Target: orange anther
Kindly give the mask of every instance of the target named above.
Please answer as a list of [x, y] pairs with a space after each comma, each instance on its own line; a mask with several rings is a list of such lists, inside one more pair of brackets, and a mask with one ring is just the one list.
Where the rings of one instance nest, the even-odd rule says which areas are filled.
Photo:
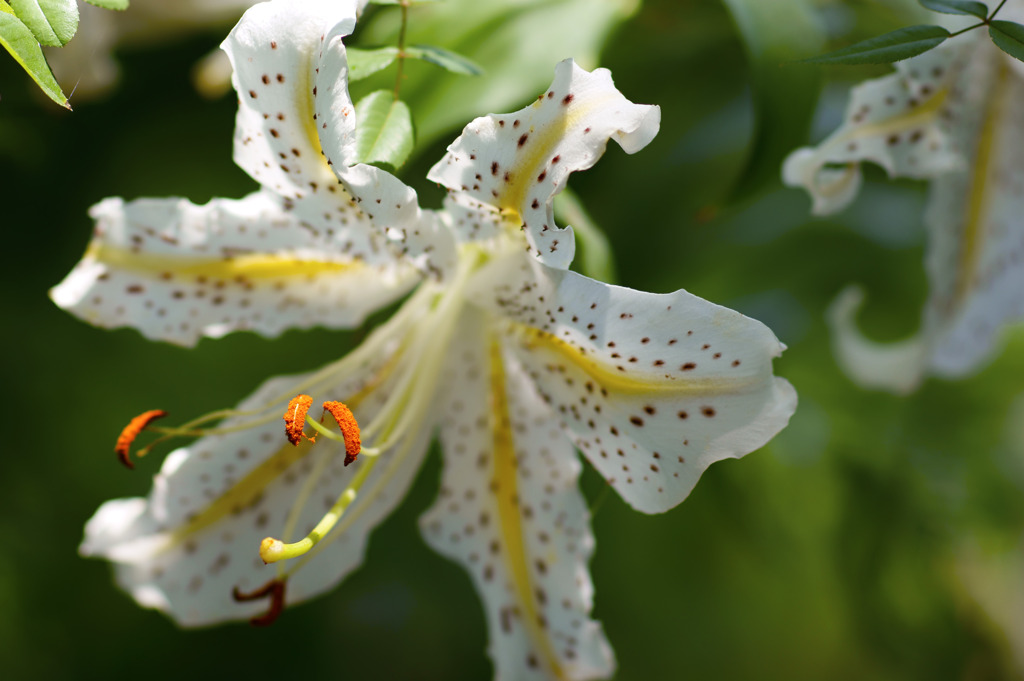
[[144, 429], [153, 421], [166, 416], [168, 412], [161, 410], [149, 410], [133, 418], [120, 434], [115, 445], [115, 451], [120, 461], [129, 468], [133, 469], [134, 465], [130, 459], [129, 454], [131, 445], [141, 432]]
[[237, 602], [245, 602], [270, 597], [270, 604], [268, 610], [265, 614], [254, 617], [249, 622], [254, 626], [268, 626], [274, 622], [283, 611], [284, 607], [285, 586], [286, 582], [280, 579], [273, 579], [254, 591], [247, 593], [241, 592], [237, 586], [232, 589], [232, 597]]
[[301, 394], [293, 398], [289, 403], [286, 411], [283, 417], [286, 424], [286, 432], [288, 439], [293, 445], [298, 446], [304, 434], [303, 432], [306, 416], [309, 409], [312, 405], [312, 396]]
[[361, 450], [360, 428], [352, 412], [344, 403], [336, 401], [328, 401], [323, 404], [323, 411], [331, 413], [337, 423], [345, 441], [346, 457], [344, 462], [346, 466], [355, 461]]

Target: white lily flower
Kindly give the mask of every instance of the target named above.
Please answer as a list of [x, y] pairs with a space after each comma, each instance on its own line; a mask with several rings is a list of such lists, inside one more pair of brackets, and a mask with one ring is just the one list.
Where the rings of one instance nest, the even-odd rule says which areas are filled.
[[[898, 392], [912, 391], [926, 375], [961, 376], [977, 369], [992, 356], [1001, 327], [1024, 316], [1024, 145], [1024, 132], [1019, 123], [1024, 111], [1024, 66], [994, 47], [986, 34], [977, 31], [954, 38], [928, 53], [896, 64], [896, 74], [865, 82], [852, 90], [844, 124], [817, 147], [795, 150], [783, 165], [785, 183], [806, 188], [813, 197], [813, 213], [820, 215], [837, 212], [854, 199], [860, 184], [860, 162], [867, 160], [882, 166], [891, 176], [929, 179], [932, 185], [925, 220], [929, 236], [926, 263], [931, 288], [919, 333], [912, 339], [888, 346], [870, 342], [858, 332], [854, 319], [863, 295], [856, 287], [843, 292], [829, 311], [837, 357], [848, 374], [862, 385]], [[1008, 5], [999, 18], [1021, 9]]]
[[[614, 138], [629, 152], [643, 147], [658, 130], [659, 109], [632, 104], [616, 90], [606, 69], [587, 73], [568, 60], [558, 65], [554, 83], [534, 104], [516, 113], [473, 121], [429, 176], [451, 189], [447, 211], [415, 215], [422, 229], [417, 250], [365, 252], [355, 274], [343, 244], [379, 240], [381, 218], [350, 214], [343, 236], [315, 235], [295, 217], [304, 203], [294, 173], [267, 169], [264, 191], [239, 202], [215, 201], [204, 207], [164, 204], [144, 215], [151, 202], [99, 204], [102, 229], [81, 264], [53, 294], [58, 303], [103, 325], [131, 323], [149, 336], [182, 341], [239, 328], [275, 333], [286, 325], [347, 326], [399, 290], [403, 272], [421, 283], [394, 315], [348, 355], [310, 375], [273, 378], [211, 429], [200, 431], [201, 419], [168, 433], [202, 437], [167, 456], [148, 499], [122, 499], [105, 503], [88, 523], [81, 552], [114, 561], [118, 582], [139, 601], [191, 626], [249, 617], [266, 624], [284, 606], [326, 591], [360, 564], [369, 533], [404, 496], [436, 431], [446, 456], [440, 497], [421, 523], [429, 544], [467, 567], [485, 602], [497, 679], [607, 678], [615, 669], [611, 649], [590, 613], [593, 589], [586, 565], [594, 547], [585, 500], [577, 489], [578, 447], [629, 504], [646, 513], [663, 512], [682, 501], [711, 462], [756, 450], [785, 426], [797, 403], [792, 386], [772, 374], [772, 360], [784, 347], [763, 324], [682, 291], [658, 295], [607, 285], [545, 262], [556, 238], [571, 252], [571, 232], [554, 226], [549, 204], [571, 171], [590, 167]], [[243, 166], [256, 168], [279, 149], [264, 137], [259, 145], [244, 145], [276, 76], [314, 88], [316, 67], [333, 74], [334, 97], [344, 102], [344, 48], [329, 37], [347, 32], [352, 11], [339, 18], [338, 1], [296, 3], [279, 0], [251, 9], [224, 44], [237, 67]], [[343, 107], [311, 108], [288, 109], [278, 131], [285, 150], [305, 131], [342, 130], [355, 115]], [[315, 423], [320, 439], [314, 446], [302, 439], [302, 424], [312, 399], [346, 403], [352, 412], [336, 416], [345, 438]], [[125, 458], [131, 439], [159, 413], [147, 412], [128, 427], [118, 446]], [[201, 260], [227, 247], [244, 249], [247, 259]], [[317, 138], [330, 159], [344, 134], [340, 132]], [[222, 262], [246, 269], [244, 284], [221, 274]], [[303, 47], [323, 36], [332, 51], [323, 58]], [[186, 287], [182, 298], [162, 294], [164, 283]], [[187, 336], [164, 318], [194, 322]], [[334, 169], [343, 180], [356, 171], [336, 161]], [[366, 286], [378, 304], [352, 296]], [[287, 204], [267, 199], [271, 189], [288, 197]], [[174, 245], [159, 236], [186, 233]], [[219, 291], [216, 315], [205, 312]]]

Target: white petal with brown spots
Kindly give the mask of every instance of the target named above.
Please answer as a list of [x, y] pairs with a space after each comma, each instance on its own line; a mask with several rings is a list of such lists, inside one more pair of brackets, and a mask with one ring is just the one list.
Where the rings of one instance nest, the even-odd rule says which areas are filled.
[[465, 566], [483, 599], [496, 680], [588, 679], [608, 678], [614, 670], [614, 661], [600, 624], [590, 619], [593, 587], [586, 567], [594, 547], [586, 504], [576, 485], [581, 466], [571, 444], [516, 362], [503, 354], [497, 339], [485, 328], [485, 315], [469, 310], [451, 352], [452, 371], [442, 402], [441, 440], [446, 455], [439, 498], [421, 520], [424, 536], [431, 547]]
[[802, 186], [812, 195], [814, 215], [824, 215], [841, 210], [855, 197], [861, 182], [860, 162], [870, 161], [880, 165], [892, 176], [927, 178], [948, 171], [963, 162], [950, 131], [956, 121], [972, 105], [965, 94], [971, 75], [966, 58], [970, 48], [966, 37], [951, 41], [920, 56], [895, 64], [896, 73], [860, 84], [852, 89], [844, 124], [816, 147], [798, 149], [787, 158], [783, 168], [783, 179], [789, 186]]
[[319, 229], [281, 208], [277, 199], [261, 192], [239, 200], [216, 199], [200, 207], [182, 199], [143, 199], [127, 203], [119, 199], [106, 199], [91, 210], [96, 230], [84, 257], [51, 294], [56, 304], [95, 325], [106, 327], [132, 326], [149, 338], [191, 346], [203, 336], [218, 337], [235, 330], [252, 330], [271, 337], [289, 328], [329, 327], [346, 328], [360, 324], [368, 314], [406, 293], [422, 277], [410, 263], [400, 261], [364, 231]]
[[235, 162], [266, 188], [292, 201], [289, 205], [305, 220], [324, 228], [350, 222], [397, 243], [397, 248], [415, 258], [421, 269], [438, 274], [450, 261], [450, 244], [435, 242], [443, 234], [424, 221], [415, 191], [388, 172], [372, 166], [355, 163], [354, 139], [357, 123], [354, 105], [347, 89], [348, 65], [343, 38], [351, 33], [355, 25], [355, 7], [351, 0], [277, 0], [250, 8], [222, 45], [234, 67], [233, 83], [240, 99], [235, 134]]
[[1001, 328], [1024, 317], [1024, 129], [1024, 74], [1012, 67], [1014, 61], [984, 42], [974, 59], [988, 61], [987, 78], [977, 77], [972, 83], [971, 101], [975, 103], [965, 114], [957, 129], [960, 147], [968, 160], [967, 166], [938, 177], [932, 184], [926, 218], [929, 236], [926, 264], [931, 288], [924, 324], [933, 338], [930, 363], [936, 373], [956, 376], [974, 370], [992, 355]]
[[613, 139], [628, 153], [635, 153], [648, 144], [657, 133], [660, 123], [660, 109], [656, 106], [633, 104], [616, 89], [607, 68], [586, 72], [569, 59], [557, 64], [554, 82], [533, 104], [515, 113], [480, 117], [467, 125], [461, 136], [449, 146], [447, 155], [431, 169], [428, 178], [447, 187], [458, 202], [468, 205], [478, 202], [493, 207], [515, 225], [524, 227], [531, 252], [541, 261], [554, 267], [567, 268], [574, 256], [574, 239], [572, 230], [555, 225], [552, 198], [565, 187], [570, 173], [592, 167], [603, 154], [609, 139]]
[[507, 320], [503, 333], [548, 404], [556, 411], [586, 456], [632, 507], [645, 512], [663, 512], [684, 500], [708, 465], [726, 457], [739, 457], [761, 447], [786, 425], [796, 406], [796, 395], [790, 383], [772, 375], [772, 361], [785, 348], [764, 324], [680, 290], [670, 294], [652, 294], [600, 283], [570, 271], [547, 267], [524, 256], [497, 261], [481, 271], [473, 286], [473, 301]]

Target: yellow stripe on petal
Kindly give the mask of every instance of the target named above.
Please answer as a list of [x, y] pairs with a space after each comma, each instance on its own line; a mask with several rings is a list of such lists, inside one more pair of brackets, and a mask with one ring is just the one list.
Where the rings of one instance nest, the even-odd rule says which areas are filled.
[[998, 70], [985, 113], [971, 175], [966, 220], [963, 232], [953, 304], [958, 308], [966, 296], [976, 271], [984, 239], [990, 204], [990, 170], [996, 139], [995, 131], [1006, 120], [1009, 89], [1005, 86], [1010, 69], [1005, 61], [999, 60]]
[[611, 367], [601, 361], [590, 358], [578, 348], [547, 332], [521, 324], [519, 330], [527, 338], [526, 349], [547, 351], [580, 368], [602, 388], [618, 395], [645, 395], [655, 393], [670, 393], [685, 395], [713, 396], [746, 392], [764, 382], [764, 377], [759, 375], [725, 377], [721, 375], [676, 377], [670, 374], [657, 376], [628, 369], [627, 362]]
[[852, 129], [848, 135], [844, 135], [841, 140], [879, 137], [917, 130], [933, 123], [945, 105], [948, 95], [948, 89], [944, 88], [919, 105], [904, 112], [878, 122], [863, 125]]
[[493, 465], [494, 479], [502, 492], [495, 495], [500, 517], [500, 525], [508, 566], [513, 579], [520, 604], [524, 610], [523, 622], [530, 638], [546, 662], [552, 678], [561, 679], [565, 677], [549, 641], [542, 631], [533, 595], [526, 551], [524, 542], [521, 511], [514, 500], [518, 499], [516, 458], [501, 350], [497, 340], [493, 338], [489, 341], [490, 378], [493, 442]]
[[114, 268], [158, 278], [171, 274], [206, 278], [212, 280], [235, 280], [240, 278], [252, 282], [273, 279], [316, 276], [322, 274], [337, 274], [359, 270], [365, 265], [357, 261], [337, 262], [272, 254], [251, 254], [223, 257], [219, 259], [169, 256], [150, 253], [134, 253], [129, 250], [93, 242], [85, 254], [86, 259], [90, 258]]
[[171, 534], [164, 550], [168, 550], [182, 544], [188, 538], [208, 528], [232, 513], [239, 513], [247, 507], [259, 502], [267, 486], [279, 477], [283, 472], [306, 456], [311, 450], [310, 442], [305, 442], [297, 447], [287, 443], [269, 458], [257, 467], [185, 525], [174, 530]]
[[[560, 144], [564, 144], [567, 132], [578, 128], [582, 122], [615, 98], [611, 94], [592, 98], [569, 107], [561, 107], [565, 110], [550, 123], [542, 126], [538, 131], [533, 125], [522, 134], [526, 139], [516, 157], [516, 162], [512, 167], [509, 179], [496, 203], [503, 213], [514, 213], [519, 222], [523, 221], [522, 212], [528, 191], [537, 181], [537, 177], [553, 156]], [[536, 100], [527, 110], [540, 108], [543, 104], [543, 100]]]

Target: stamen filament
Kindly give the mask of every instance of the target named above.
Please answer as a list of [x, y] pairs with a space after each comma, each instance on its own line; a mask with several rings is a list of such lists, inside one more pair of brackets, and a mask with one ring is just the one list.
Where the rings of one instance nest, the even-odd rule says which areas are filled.
[[266, 403], [259, 411], [273, 408], [298, 393], [317, 393], [322, 391], [322, 387], [333, 383], [338, 375], [347, 373], [353, 370], [353, 366], [374, 358], [380, 351], [381, 344], [389, 338], [400, 335], [399, 329], [408, 324], [411, 317], [421, 315], [427, 307], [421, 299], [434, 295], [430, 286], [420, 286], [412, 295], [386, 323], [377, 328], [357, 347], [338, 360], [324, 367], [302, 382], [277, 395]]
[[159, 444], [178, 437], [198, 437], [210, 435], [222, 435], [245, 430], [273, 421], [278, 416], [269, 414], [258, 419], [231, 426], [200, 429], [191, 427], [199, 423], [229, 416], [246, 416], [262, 413], [263, 410], [254, 411], [218, 410], [178, 427], [151, 427], [146, 430], [164, 434], [137, 451], [137, 456], [143, 456]]
[[[310, 420], [307, 424], [316, 430], [318, 434], [337, 442], [342, 443], [346, 442], [344, 436], [315, 421]], [[383, 449], [379, 447], [368, 447], [362, 446], [358, 454], [362, 456], [372, 457], [380, 455]]]
[[343, 435], [332, 430], [322, 424], [312, 420], [307, 423], [321, 435], [336, 442], [345, 443], [345, 439]]

